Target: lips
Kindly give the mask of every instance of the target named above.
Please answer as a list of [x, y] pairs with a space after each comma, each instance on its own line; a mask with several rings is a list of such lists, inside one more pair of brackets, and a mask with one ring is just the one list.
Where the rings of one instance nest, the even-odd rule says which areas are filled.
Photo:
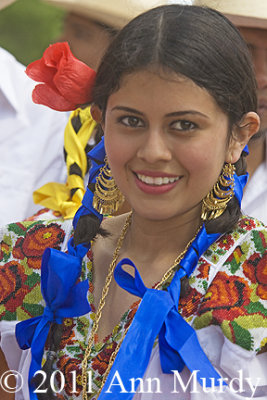
[[181, 178], [179, 177], [165, 177], [161, 176], [157, 177], [148, 176], [140, 174], [137, 174], [138, 179], [145, 183], [149, 185], [159, 186], [168, 184], [173, 183], [179, 179]]
[[175, 175], [162, 172], [150, 171], [136, 171], [134, 173], [136, 184], [140, 190], [148, 194], [162, 194], [167, 192], [173, 189], [177, 184], [182, 177], [182, 176]]

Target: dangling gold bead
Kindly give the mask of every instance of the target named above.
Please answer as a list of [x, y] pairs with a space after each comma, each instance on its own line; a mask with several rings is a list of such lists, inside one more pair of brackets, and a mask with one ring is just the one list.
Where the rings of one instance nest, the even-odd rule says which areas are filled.
[[234, 195], [234, 175], [235, 167], [231, 163], [227, 163], [224, 167], [220, 176], [217, 182], [212, 189], [206, 196], [202, 201], [202, 209], [201, 216], [202, 220], [209, 220], [217, 218], [222, 215], [226, 208], [228, 203]]
[[105, 214], [109, 215], [117, 211], [124, 201], [124, 197], [120, 191], [114, 180], [112, 176], [111, 171], [106, 158], [105, 159], [105, 164], [100, 170], [100, 172], [96, 180], [95, 189], [93, 200], [93, 207], [101, 214]]

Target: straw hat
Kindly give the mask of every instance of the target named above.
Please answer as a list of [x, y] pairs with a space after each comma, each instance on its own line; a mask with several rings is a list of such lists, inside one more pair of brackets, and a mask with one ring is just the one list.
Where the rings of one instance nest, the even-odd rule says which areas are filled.
[[210, 7], [215, 9], [227, 16], [236, 26], [242, 27], [246, 27], [267, 29], [267, 0], [195, 0], [193, 5], [202, 5]]
[[163, 0], [45, 0], [45, 2], [62, 7], [70, 11], [86, 16], [91, 19], [96, 20], [114, 28], [120, 29], [133, 18], [143, 12], [151, 8], [164, 4], [179, 3], [183, 1]]
[[0, 10], [5, 8], [6, 7], [10, 5], [17, 0], [0, 0]]

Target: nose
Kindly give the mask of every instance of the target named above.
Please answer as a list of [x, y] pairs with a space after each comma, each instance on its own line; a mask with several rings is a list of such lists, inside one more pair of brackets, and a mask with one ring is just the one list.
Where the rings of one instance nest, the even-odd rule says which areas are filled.
[[256, 78], [259, 90], [267, 88], [267, 50], [263, 48], [259, 48], [254, 52], [253, 56], [253, 60], [255, 71]]
[[161, 161], [170, 161], [172, 158], [172, 153], [169, 145], [167, 136], [162, 129], [151, 129], [144, 134], [144, 139], [140, 146], [140, 147], [137, 153], [138, 157], [148, 163], [152, 164]]

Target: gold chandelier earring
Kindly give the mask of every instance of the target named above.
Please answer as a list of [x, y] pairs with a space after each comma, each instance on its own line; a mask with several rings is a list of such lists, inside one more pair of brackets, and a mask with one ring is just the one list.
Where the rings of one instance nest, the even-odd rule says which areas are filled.
[[234, 195], [234, 175], [235, 167], [231, 163], [227, 163], [223, 168], [218, 180], [211, 190], [202, 201], [202, 208], [201, 217], [203, 221], [214, 219], [219, 217], [226, 210], [227, 204], [231, 199]]
[[109, 215], [117, 211], [124, 201], [124, 197], [120, 191], [114, 180], [112, 176], [111, 170], [108, 164], [107, 157], [105, 157], [105, 165], [100, 169], [100, 173], [96, 179], [95, 190], [93, 200], [93, 207], [101, 214], [105, 214]]

